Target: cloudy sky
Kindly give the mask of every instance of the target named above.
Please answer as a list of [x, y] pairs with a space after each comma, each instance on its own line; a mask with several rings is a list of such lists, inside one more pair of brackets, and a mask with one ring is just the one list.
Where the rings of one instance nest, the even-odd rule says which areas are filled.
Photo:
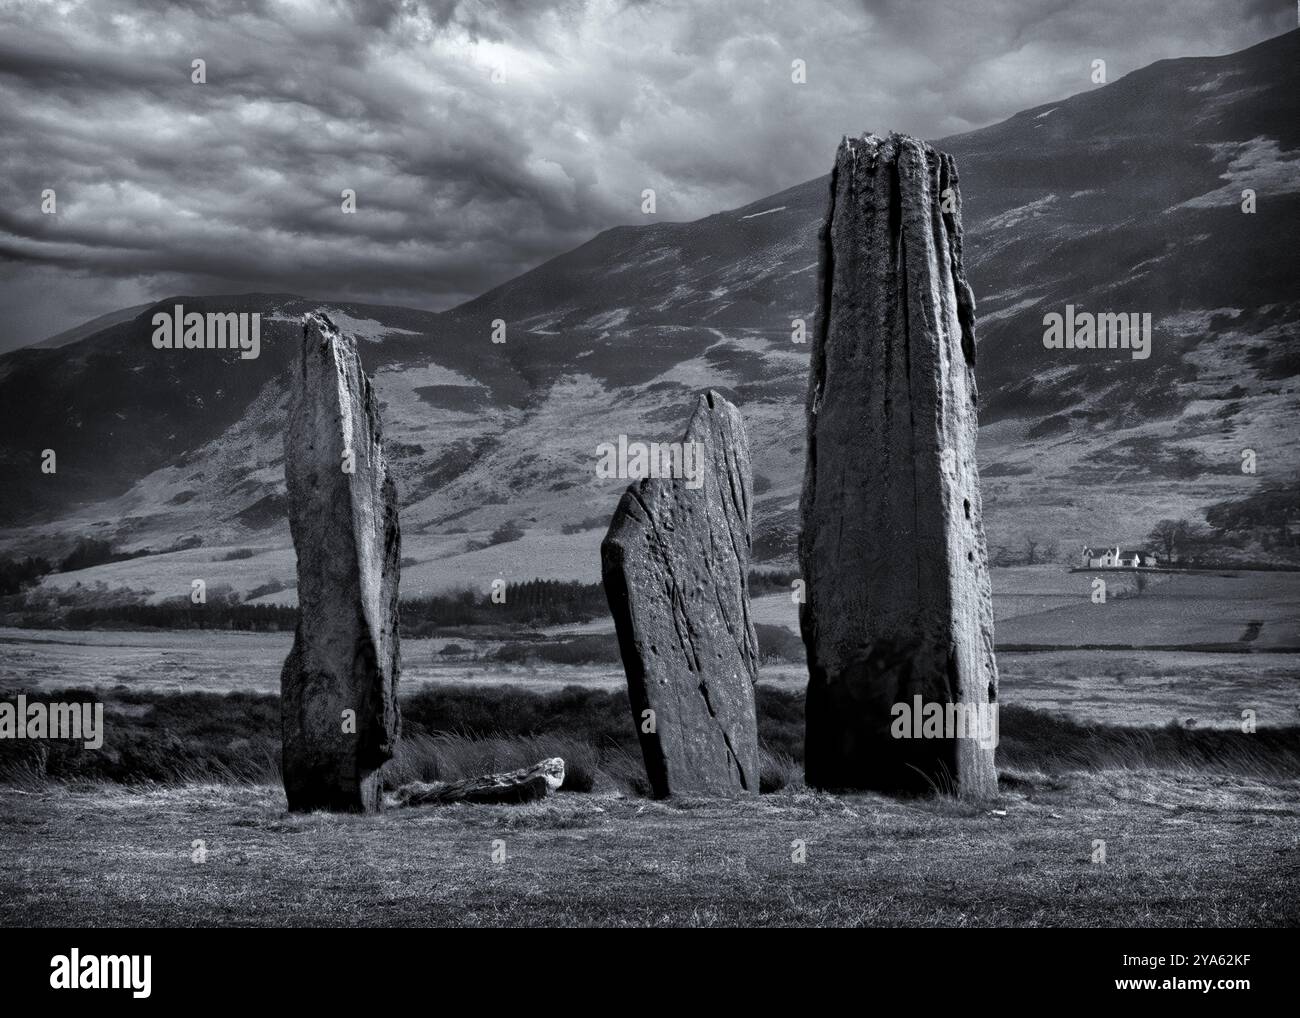
[[[659, 219], [688, 220], [749, 202], [827, 171], [841, 134], [894, 129], [933, 139], [995, 122], [1024, 108], [1087, 89], [1092, 60], [1105, 58], [1110, 79], [1163, 57], [1230, 53], [1296, 26], [1292, 0], [689, 0], [524, 0], [494, 3], [446, 0], [56, 0], [0, 0], [0, 336], [0, 350], [29, 343], [101, 314], [174, 294], [269, 291], [438, 309], [450, 307], [618, 224], [643, 223], [641, 191], [656, 189]], [[357, 214], [340, 211], [344, 188], [356, 191]], [[41, 214], [41, 195], [55, 189], [57, 213]], [[206, 61], [206, 84], [191, 82], [195, 59]], [[806, 63], [806, 84], [792, 82], [793, 60]]]

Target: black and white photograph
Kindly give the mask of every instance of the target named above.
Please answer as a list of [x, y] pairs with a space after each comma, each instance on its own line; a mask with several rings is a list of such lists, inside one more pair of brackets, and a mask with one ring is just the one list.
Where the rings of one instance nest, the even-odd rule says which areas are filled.
[[[225, 926], [224, 953], [270, 929], [929, 927], [935, 955], [968, 951], [980, 969], [1009, 963], [999, 939], [936, 928], [1061, 929], [1099, 960], [1054, 956], [1056, 994], [1258, 1000], [1270, 982], [1242, 938], [1300, 922], [1300, 4], [1276, 0], [0, 0], [0, 924], [54, 946], [3, 976], [50, 999], [185, 1002], [163, 952]], [[922, 939], [898, 964], [926, 972]]]

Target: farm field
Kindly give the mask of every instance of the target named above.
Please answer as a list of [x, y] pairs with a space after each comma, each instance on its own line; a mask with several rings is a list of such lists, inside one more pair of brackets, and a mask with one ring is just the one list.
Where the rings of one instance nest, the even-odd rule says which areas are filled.
[[[1036, 566], [991, 569], [995, 622], [1030, 616], [1084, 603], [1090, 604], [1091, 575], [1071, 572], [1059, 565]], [[752, 611], [756, 623], [783, 625], [798, 630], [798, 605], [794, 603], [790, 594], [772, 593], [752, 599]], [[1118, 600], [1136, 596], [1139, 581], [1133, 573], [1115, 572], [1106, 576], [1111, 597]], [[1142, 578], [1148, 587], [1145, 595], [1158, 596], [1159, 587], [1170, 578], [1170, 574], [1151, 574]], [[1300, 573], [1296, 577], [1294, 588], [1300, 598]]]
[[[1171, 651], [1117, 651], [1063, 650], [1044, 652], [1003, 652], [998, 655], [1002, 702], [1113, 724], [1160, 725], [1192, 719], [1202, 727], [1237, 727], [1243, 709], [1255, 709], [1260, 728], [1300, 723], [1300, 660], [1294, 654], [1268, 653], [1236, 654]], [[0, 696], [71, 688], [155, 692], [278, 692], [280, 666], [292, 643], [289, 634], [187, 633], [96, 633], [0, 630]], [[402, 691], [442, 685], [513, 686], [535, 691], [557, 690], [570, 685], [614, 690], [625, 686], [620, 664], [572, 666], [483, 663], [447, 664], [436, 659], [442, 640], [408, 640], [403, 643]], [[788, 663], [763, 666], [759, 683], [783, 689], [802, 690], [808, 680], [803, 666]]]
[[[1238, 643], [1251, 650], [1300, 649], [1300, 572], [1229, 571], [1194, 574], [1111, 572], [1071, 572], [1059, 565], [992, 569], [993, 603], [998, 647], [1202, 647]], [[753, 599], [754, 622], [798, 629], [798, 607], [787, 593], [775, 593]], [[1107, 597], [1104, 605], [1092, 602], [1093, 582], [1098, 577], [1105, 581]]]
[[[293, 643], [292, 632], [260, 633], [198, 630], [178, 631], [91, 631], [0, 629], [0, 691], [10, 689], [91, 688], [123, 685], [135, 690], [214, 692], [245, 691], [278, 692], [281, 666]], [[465, 639], [407, 639], [402, 640], [402, 685], [409, 689], [432, 683], [515, 684], [552, 689], [567, 684], [602, 686], [624, 682], [620, 665], [522, 666], [486, 661], [449, 663], [438, 654], [449, 643], [467, 645]], [[474, 647], [481, 652], [500, 645], [497, 641]]]
[[1098, 575], [1108, 582], [1108, 598], [1105, 604], [1094, 604], [1087, 595], [1041, 611], [1019, 613], [997, 620], [998, 646], [1090, 646], [1149, 647], [1172, 646], [1193, 647], [1238, 644], [1261, 650], [1300, 649], [1300, 574], [1277, 572], [1226, 572], [1209, 574], [1163, 575], [1164, 582], [1149, 587], [1143, 592], [1115, 598], [1110, 588], [1110, 573], [1077, 573], [1069, 575], [1090, 590], [1092, 579]]
[[[483, 589], [496, 577], [519, 582], [539, 576], [593, 583], [600, 581], [598, 545], [603, 532], [586, 531], [571, 535], [527, 533], [523, 540], [464, 551], [468, 541], [486, 541], [488, 533], [433, 536], [416, 533], [404, 534], [401, 587], [404, 598], [468, 587]], [[228, 586], [242, 596], [267, 584], [284, 588], [252, 598], [250, 603], [296, 605], [296, 560], [293, 548], [280, 546], [222, 546], [191, 548], [43, 576], [38, 586], [50, 590], [65, 590], [75, 585], [148, 591], [151, 603], [189, 594], [192, 579], [203, 578], [210, 588]], [[1058, 564], [994, 568], [991, 572], [995, 598], [1002, 602], [1000, 617], [1059, 606], [1052, 599], [1088, 596], [1090, 577]], [[1117, 595], [1124, 596], [1137, 585], [1131, 573], [1115, 572], [1107, 577]], [[1145, 577], [1149, 585], [1157, 585], [1169, 575], [1156, 573]], [[526, 561], [533, 572], [520, 572], [518, 564]], [[788, 594], [769, 597], [789, 603]]]
[[[999, 646], [1194, 646], [1249, 642], [1253, 649], [1300, 648], [1300, 572], [1228, 571], [1188, 575], [1157, 573], [1139, 575], [1125, 571], [1072, 572], [1057, 564], [992, 569], [991, 576]], [[193, 549], [46, 576], [41, 585], [54, 588], [103, 584], [151, 592], [152, 602], [188, 595], [192, 578], [203, 577], [212, 591], [226, 585], [243, 595], [259, 587], [286, 588], [251, 599], [254, 604], [296, 604], [292, 551], [252, 548], [250, 558], [223, 559], [235, 549]], [[429, 575], [430, 568], [463, 579], [475, 571], [447, 570], [441, 560], [421, 559], [402, 568], [403, 596], [414, 597], [448, 587]], [[769, 593], [752, 600], [754, 622], [798, 629], [798, 607], [787, 593]], [[506, 563], [519, 549], [500, 544], [471, 554], [502, 559], [493, 575], [523, 581]], [[552, 628], [554, 636], [612, 632], [612, 620], [606, 618]], [[1092, 603], [1093, 581], [1100, 576], [1108, 586], [1106, 604]], [[574, 556], [573, 537], [555, 545], [557, 557]], [[576, 578], [593, 583], [598, 577], [584, 574]], [[563, 570], [545, 575], [568, 575]]]
[[[1105, 605], [1090, 602], [1092, 573], [1071, 573], [1056, 565], [995, 570], [995, 610], [1003, 702], [1119, 724], [1164, 724], [1172, 720], [1218, 727], [1238, 725], [1244, 708], [1257, 711], [1259, 725], [1294, 724], [1300, 716], [1300, 656], [1282, 651], [1300, 647], [1300, 573], [1156, 574], [1140, 593], [1131, 573], [1105, 576], [1111, 593]], [[278, 691], [280, 667], [292, 644], [292, 634], [224, 631], [83, 631], [0, 628], [0, 692], [124, 687], [133, 691], [181, 692]], [[459, 638], [403, 639], [403, 688], [408, 691], [443, 684], [512, 685], [534, 690], [552, 690], [571, 685], [618, 690], [625, 682], [617, 660], [596, 664], [503, 663], [489, 658], [503, 643]], [[753, 600], [754, 622], [798, 631], [797, 607], [788, 594], [774, 593]], [[759, 682], [785, 689], [802, 689], [807, 679], [802, 661], [765, 662]], [[586, 623], [555, 626], [536, 634], [555, 639], [612, 632], [612, 621], [603, 618]], [[464, 654], [445, 655], [448, 644], [458, 644]]]

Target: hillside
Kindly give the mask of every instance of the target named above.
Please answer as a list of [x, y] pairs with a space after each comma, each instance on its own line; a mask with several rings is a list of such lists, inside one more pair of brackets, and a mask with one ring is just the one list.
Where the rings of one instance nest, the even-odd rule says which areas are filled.
[[[740, 403], [754, 454], [759, 558], [772, 564], [790, 561], [802, 467], [807, 345], [791, 342], [791, 319], [813, 320], [818, 233], [828, 186], [821, 177], [740, 208], [692, 222], [617, 228], [460, 307], [441, 314], [270, 294], [165, 298], [190, 310], [259, 311], [263, 316], [261, 356], [254, 361], [215, 351], [155, 351], [150, 344], [152, 307], [79, 338], [31, 346], [0, 357], [0, 459], [8, 479], [0, 507], [0, 550], [60, 554], [79, 536], [98, 536], [126, 549], [163, 549], [196, 534], [206, 549], [249, 547], [248, 585], [293, 578], [282, 498], [283, 376], [302, 312], [320, 307], [357, 337], [384, 404], [386, 439], [402, 493], [407, 592], [531, 575], [596, 578], [598, 543], [623, 484], [594, 477], [595, 446], [620, 434], [647, 440], [677, 439], [696, 391], [714, 385]], [[1085, 542], [1139, 541], [1158, 517], [1196, 517], [1212, 502], [1245, 497], [1300, 470], [1296, 413], [1300, 182], [1296, 110], [1300, 33], [1292, 32], [1234, 55], [1161, 61], [1107, 85], [935, 144], [956, 156], [963, 193], [968, 271], [977, 299], [981, 413], [980, 459], [991, 552], [1016, 552], [1028, 536], [1070, 550]], [[1152, 355], [1043, 349], [1043, 314], [1080, 310], [1152, 313]], [[479, 548], [507, 520], [527, 530], [522, 541]], [[145, 558], [121, 565], [146, 572], [116, 581], [161, 590]], [[1258, 475], [1239, 471], [1244, 447], [1258, 451]], [[40, 473], [41, 451], [57, 451], [58, 474]], [[1258, 213], [1242, 214], [1241, 191], [1257, 191]], [[491, 342], [492, 321], [508, 322], [506, 343]]]

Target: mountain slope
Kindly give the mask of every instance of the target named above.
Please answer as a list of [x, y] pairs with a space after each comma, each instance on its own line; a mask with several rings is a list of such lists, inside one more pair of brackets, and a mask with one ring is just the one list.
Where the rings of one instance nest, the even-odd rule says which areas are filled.
[[[821, 177], [735, 210], [692, 222], [616, 228], [448, 313], [327, 303], [283, 295], [167, 299], [157, 306], [263, 313], [262, 354], [256, 361], [214, 351], [155, 351], [150, 344], [152, 309], [57, 349], [27, 348], [0, 358], [0, 459], [11, 482], [0, 504], [4, 547], [56, 550], [83, 533], [104, 536], [125, 547], [164, 547], [191, 533], [208, 546], [256, 544], [281, 582], [288, 537], [281, 506], [284, 373], [302, 311], [321, 307], [363, 340], [362, 357], [385, 403], [385, 429], [402, 488], [407, 590], [532, 574], [595, 578], [599, 535], [625, 482], [595, 478], [595, 446], [602, 441], [677, 439], [697, 390], [717, 386], [740, 403], [754, 453], [760, 557], [789, 561], [802, 465], [807, 345], [792, 341], [792, 320], [814, 321], [818, 233], [829, 186]], [[1157, 517], [1191, 515], [1215, 500], [1244, 497], [1300, 467], [1295, 433], [1300, 205], [1300, 127], [1296, 115], [1300, 33], [1293, 32], [1230, 56], [1162, 61], [1108, 85], [935, 144], [955, 155], [961, 176], [969, 276], [977, 299], [982, 424], [980, 453], [991, 547], [1016, 550], [1028, 538], [1063, 544], [1141, 539]], [[1152, 355], [1136, 361], [1126, 351], [1044, 350], [1043, 315], [1071, 305], [1094, 312], [1149, 312], [1153, 319]], [[510, 520], [529, 532], [522, 542], [490, 545], [490, 532]], [[1258, 451], [1260, 474], [1241, 474], [1241, 449]], [[58, 474], [38, 470], [44, 448], [58, 451]], [[1257, 191], [1258, 212], [1242, 214], [1242, 189]], [[507, 322], [506, 342], [491, 342], [493, 320]]]

